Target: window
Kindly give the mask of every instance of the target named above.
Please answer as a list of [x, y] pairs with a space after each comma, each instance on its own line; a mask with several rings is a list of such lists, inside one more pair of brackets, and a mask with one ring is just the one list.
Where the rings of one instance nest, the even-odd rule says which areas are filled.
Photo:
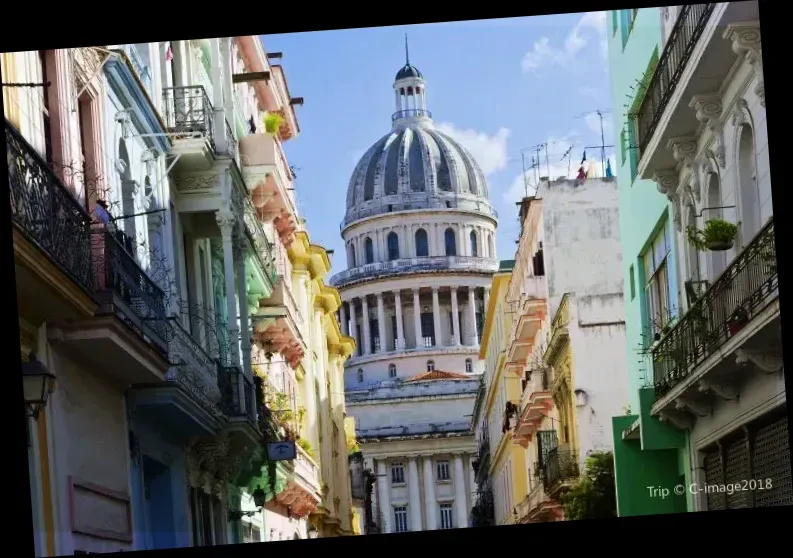
[[659, 333], [671, 316], [668, 262], [668, 256], [670, 252], [669, 228], [665, 224], [643, 256], [645, 285], [645, 301], [647, 312], [647, 317], [650, 323], [652, 335]]
[[445, 252], [446, 256], [456, 256], [456, 236], [454, 230], [451, 228], [447, 228], [444, 233], [445, 247]]
[[437, 462], [437, 481], [447, 481], [451, 480], [449, 464], [449, 460], [441, 460]]
[[394, 508], [395, 532], [399, 533], [408, 531], [407, 522], [407, 511], [406, 506], [395, 506]]
[[397, 369], [395, 364], [391, 363], [390, 365], [389, 363], [389, 377], [391, 378], [395, 378], [397, 374]]
[[389, 260], [395, 260], [399, 258], [399, 241], [397, 233], [393, 232], [390, 232], [387, 237], [388, 255]]
[[365, 260], [368, 265], [374, 262], [374, 251], [373, 242], [371, 238], [367, 237], [365, 241]]
[[429, 255], [428, 242], [428, 237], [427, 232], [423, 229], [419, 229], [415, 234], [416, 257], [426, 257]]
[[435, 364], [433, 360], [429, 360], [428, 362], [427, 360], [427, 371], [430, 372], [434, 371], [435, 369]]
[[448, 503], [443, 503], [445, 504], [440, 504], [440, 513], [441, 529], [450, 529], [454, 528], [453, 523], [452, 504]]
[[471, 231], [470, 235], [470, 251], [472, 257], [478, 257], [477, 236], [475, 231]]
[[466, 359], [465, 362], [465, 369], [466, 373], [472, 373], [473, 371], [473, 364], [471, 359]]
[[357, 379], [358, 383], [362, 383], [364, 379], [364, 373], [362, 369], [358, 369], [357, 374]]
[[635, 297], [636, 292], [635, 291], [635, 272], [634, 267], [632, 264], [629, 269], [629, 282], [630, 294], [630, 298], [632, 301]]
[[[42, 108], [45, 155], [45, 161], [48, 165], [52, 165], [53, 161], [52, 130], [50, 117], [49, 88], [43, 88], [42, 101]], [[42, 81], [47, 83], [49, 76], [48, 67], [46, 61], [47, 53], [43, 50], [38, 51], [41, 67]]]
[[391, 465], [391, 470], [392, 484], [405, 484], [404, 473], [404, 465], [400, 462], [396, 462]]
[[420, 317], [421, 321], [421, 333], [423, 340], [423, 347], [431, 347], [435, 342], [434, 320], [432, 312], [422, 312]]

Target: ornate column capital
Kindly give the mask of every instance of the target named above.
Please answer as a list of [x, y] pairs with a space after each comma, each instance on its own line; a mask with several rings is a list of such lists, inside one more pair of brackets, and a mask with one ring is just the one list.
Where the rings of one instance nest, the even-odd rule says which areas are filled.
[[431, 286], [431, 291], [432, 289], [433, 294], [437, 294], [439, 292], [440, 288], [439, 286]]
[[418, 287], [412, 287], [411, 290], [414, 297], [418, 297], [420, 292], [420, 288]]
[[739, 127], [746, 123], [746, 111], [748, 108], [748, 104], [745, 99], [741, 98], [736, 101], [732, 108], [731, 115], [731, 124], [735, 127]]
[[233, 212], [228, 209], [217, 210], [215, 214], [216, 221], [221, 230], [221, 232], [224, 237], [231, 237], [236, 221], [236, 217]]
[[678, 189], [679, 185], [679, 174], [677, 170], [670, 168], [657, 170], [652, 179], [657, 183], [658, 191], [667, 196], [671, 204], [673, 216], [673, 220], [678, 231], [682, 230], [682, 226], [680, 214]]
[[745, 22], [743, 23], [731, 24], [727, 26], [723, 35], [724, 38], [731, 41], [731, 49], [739, 56], [745, 56], [753, 68], [759, 79], [754, 91], [758, 96], [761, 105], [765, 107], [764, 85], [762, 59], [761, 29], [759, 22]]
[[[716, 141], [716, 148], [709, 150], [718, 163], [721, 168], [725, 168], [726, 164], [723, 129], [723, 104], [721, 96], [715, 92], [710, 94], [694, 95], [690, 101], [689, 106], [694, 109], [696, 117], [699, 121], [704, 123], [714, 136]], [[697, 202], [701, 199], [697, 194]]]

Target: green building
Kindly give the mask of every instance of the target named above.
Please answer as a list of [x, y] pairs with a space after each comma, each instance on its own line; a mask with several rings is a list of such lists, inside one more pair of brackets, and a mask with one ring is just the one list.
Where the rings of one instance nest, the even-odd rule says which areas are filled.
[[652, 383], [652, 364], [646, 352], [661, 324], [650, 316], [670, 316], [675, 314], [678, 287], [673, 229], [668, 200], [651, 181], [637, 178], [638, 152], [634, 120], [644, 89], [662, 51], [662, 15], [660, 7], [611, 11], [607, 12], [608, 54], [617, 151], [615, 173], [618, 179], [626, 323], [627, 355], [630, 399], [624, 415], [612, 418], [618, 515], [625, 516], [671, 513], [692, 509], [687, 496], [677, 496], [672, 489], [679, 484], [688, 485], [689, 463], [687, 436], [649, 414], [654, 398]]

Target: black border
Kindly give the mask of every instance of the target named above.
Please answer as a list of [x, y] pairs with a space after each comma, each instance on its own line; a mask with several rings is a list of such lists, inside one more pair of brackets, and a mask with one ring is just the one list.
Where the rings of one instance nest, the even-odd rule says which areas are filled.
[[[484, 553], [495, 551], [495, 545], [507, 547], [505, 553], [593, 553], [640, 553], [645, 549], [684, 553], [697, 549], [732, 549], [737, 552], [742, 544], [767, 552], [783, 546], [772, 539], [776, 524], [788, 523], [793, 506], [773, 508], [634, 517], [600, 521], [568, 522], [441, 531], [310, 540], [236, 545], [156, 551], [131, 552], [153, 557], [252, 556], [287, 551], [291, 554], [328, 553], [415, 549], [421, 552], [468, 547], [473, 553], [481, 542]], [[156, 11], [127, 4], [89, 8], [72, 4], [22, 6], [18, 16], [6, 8], [0, 40], [0, 52], [72, 47], [93, 44], [152, 42], [176, 36], [182, 39], [222, 36], [255, 35], [276, 17], [280, 33], [479, 19], [654, 6], [658, 3], [630, 2], [567, 2], [550, 11], [547, 4], [522, 4], [520, 8], [498, 10], [491, 5], [454, 5], [455, 13], [432, 16], [428, 8], [424, 18], [414, 10], [397, 9], [386, 17], [354, 17], [362, 11], [341, 9], [341, 4], [319, 5], [301, 13], [321, 16], [316, 24], [286, 3], [278, 5], [238, 5], [261, 15], [246, 20], [235, 6], [157, 5]], [[0, 242], [5, 302], [2, 314], [7, 324], [1, 337], [6, 382], [1, 391], [9, 404], [0, 406], [9, 416], [7, 433], [17, 466], [7, 477], [6, 487], [16, 498], [5, 500], [7, 518], [4, 542], [13, 555], [33, 556], [33, 531], [28, 472], [26, 422], [18, 407], [22, 388], [15, 279], [9, 203], [0, 203]], [[776, 31], [776, 23], [787, 24], [789, 19], [781, 15], [780, 3], [760, 0], [766, 105], [774, 99], [775, 83], [782, 89], [782, 73], [787, 63], [788, 45], [773, 48], [774, 41], [786, 31]], [[774, 213], [783, 217], [774, 223], [778, 247], [787, 227], [782, 199], [786, 187], [783, 160], [770, 159]], [[785, 130], [780, 118], [767, 120], [769, 145], [785, 146]], [[793, 359], [793, 337], [783, 328], [783, 353], [786, 361]], [[3, 160], [0, 184], [2, 199], [9, 200], [7, 166]], [[770, 68], [777, 52], [779, 75]], [[32, 10], [46, 10], [44, 17]], [[779, 269], [781, 283], [786, 274]]]

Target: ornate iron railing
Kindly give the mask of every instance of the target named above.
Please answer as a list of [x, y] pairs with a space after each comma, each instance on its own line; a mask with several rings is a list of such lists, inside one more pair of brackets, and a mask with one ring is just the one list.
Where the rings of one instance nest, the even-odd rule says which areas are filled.
[[223, 413], [217, 403], [218, 395], [217, 362], [208, 355], [195, 341], [192, 335], [184, 329], [177, 318], [170, 318], [170, 325], [173, 329], [174, 336], [169, 346], [169, 355], [170, 361], [173, 366], [168, 373], [167, 378], [193, 397], [195, 401], [199, 402], [212, 414], [217, 416]]
[[671, 31], [650, 81], [643, 93], [643, 97], [636, 116], [636, 125], [640, 154], [646, 148], [687, 64], [693, 50], [702, 33], [709, 18], [717, 3], [682, 5], [677, 20]]
[[418, 117], [423, 117], [432, 118], [432, 114], [430, 111], [423, 109], [408, 109], [394, 112], [392, 116], [392, 122], [403, 118]]
[[12, 220], [29, 240], [51, 258], [53, 262], [77, 284], [89, 293], [95, 290], [91, 265], [91, 218], [34, 149], [6, 119], [5, 128], [11, 211]]
[[462, 270], [469, 271], [494, 271], [498, 269], [499, 261], [495, 259], [470, 256], [432, 256], [426, 257], [405, 258], [382, 262], [377, 262], [346, 270], [334, 275], [329, 282], [335, 286], [350, 281], [359, 280], [371, 277], [428, 271]]
[[224, 413], [229, 417], [245, 417], [252, 425], [257, 426], [257, 415], [254, 397], [254, 384], [244, 376], [241, 368], [237, 366], [228, 366], [218, 365], [218, 384], [221, 395], [221, 406]]
[[163, 88], [164, 119], [168, 133], [182, 135], [186, 137], [204, 137], [215, 151], [216, 147], [214, 139], [213, 124], [214, 110], [210, 100], [203, 86], [191, 86]]
[[683, 380], [700, 364], [750, 321], [778, 295], [778, 280], [773, 217], [738, 256], [731, 263], [652, 350], [654, 385], [657, 397], [661, 397], [679, 382]]
[[238, 153], [238, 142], [235, 137], [233, 129], [227, 118], [225, 121], [225, 129], [227, 144], [227, 153], [231, 158], [236, 158]]
[[542, 467], [542, 475], [543, 485], [546, 491], [548, 491], [555, 487], [558, 483], [568, 480], [574, 479], [579, 476], [579, 470], [576, 452], [555, 447], [547, 452]]
[[107, 230], [94, 232], [92, 239], [95, 271], [102, 292], [111, 294], [107, 301], [111, 303], [115, 310], [121, 310], [119, 317], [135, 329], [141, 329], [140, 333], [151, 340], [161, 352], [166, 353], [173, 334], [172, 329], [167, 319], [164, 292], [144, 271], [133, 256], [117, 237], [121, 232], [114, 233]]
[[249, 198], [245, 195], [243, 203], [244, 210], [243, 215], [243, 220], [255, 252], [263, 271], [265, 272], [273, 283], [277, 280], [277, 273], [275, 263], [275, 258], [272, 247], [262, 227], [252, 203]]

